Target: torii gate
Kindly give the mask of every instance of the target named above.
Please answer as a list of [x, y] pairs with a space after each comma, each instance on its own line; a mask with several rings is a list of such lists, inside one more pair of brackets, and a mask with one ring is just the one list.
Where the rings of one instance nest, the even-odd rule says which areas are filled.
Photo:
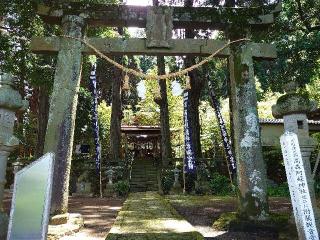
[[[235, 26], [259, 30], [263, 30], [274, 22], [274, 15], [280, 11], [279, 5], [267, 6], [259, 8], [227, 8], [173, 7], [148, 7], [104, 5], [92, 5], [80, 3], [68, 3], [50, 7], [38, 4], [38, 13], [46, 23], [62, 25], [64, 35], [79, 38], [84, 37], [85, 26], [96, 26], [141, 27], [146, 28], [147, 39], [112, 39], [91, 38], [87, 40], [104, 54], [111, 55], [144, 55], [176, 55], [207, 56], [223, 46], [227, 42], [217, 40], [185, 39], [171, 39], [172, 28], [183, 28], [225, 30]], [[251, 219], [262, 220], [266, 218], [268, 213], [268, 205], [266, 191], [266, 172], [262, 156], [253, 65], [253, 59], [276, 59], [276, 50], [274, 46], [267, 44], [249, 42], [222, 51], [217, 56], [229, 59], [232, 110], [236, 157], [238, 166], [238, 181], [240, 200], [240, 212]], [[69, 175], [70, 171], [77, 98], [80, 81], [81, 69], [81, 54], [95, 54], [91, 49], [76, 40], [57, 37], [42, 37], [33, 39], [31, 43], [31, 50], [36, 53], [58, 53], [53, 93], [51, 97], [49, 116], [45, 145], [45, 152], [51, 151], [56, 153], [55, 179], [52, 202], [52, 213], [62, 213], [67, 212]]]

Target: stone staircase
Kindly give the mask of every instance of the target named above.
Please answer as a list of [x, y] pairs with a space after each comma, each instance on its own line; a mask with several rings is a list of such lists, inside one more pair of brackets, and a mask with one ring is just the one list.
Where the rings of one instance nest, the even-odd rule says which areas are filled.
[[135, 159], [132, 166], [130, 185], [130, 191], [133, 192], [158, 191], [157, 167], [154, 160], [152, 159]]

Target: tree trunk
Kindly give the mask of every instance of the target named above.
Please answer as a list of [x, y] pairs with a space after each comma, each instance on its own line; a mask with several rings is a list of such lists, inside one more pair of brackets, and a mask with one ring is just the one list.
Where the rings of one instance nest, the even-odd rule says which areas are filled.
[[[159, 80], [160, 94], [160, 99], [155, 100], [158, 105], [159, 105], [160, 109], [160, 113], [161, 135], [161, 150], [162, 162], [163, 166], [167, 166], [169, 162], [172, 157], [171, 141], [170, 136], [169, 109], [168, 111], [168, 107], [167, 90], [166, 80]], [[159, 75], [165, 74], [165, 62], [164, 57], [160, 56], [157, 57], [158, 73]]]
[[[114, 68], [114, 73], [112, 85], [112, 110], [111, 114], [110, 135], [111, 157], [112, 162], [113, 161], [118, 161], [120, 160], [121, 138], [121, 128], [122, 110], [121, 97], [122, 75], [123, 77], [122, 71], [115, 67]], [[122, 57], [117, 57], [116, 60], [117, 62], [121, 62]]]
[[[195, 150], [195, 154], [196, 158], [201, 158], [202, 156], [200, 136], [200, 130], [199, 111], [200, 95], [206, 78], [199, 78], [198, 70], [194, 70], [191, 72], [189, 72], [190, 81], [191, 85], [191, 89], [189, 91], [189, 98], [190, 106], [189, 115], [191, 120], [190, 123], [191, 140]], [[185, 37], [193, 39], [195, 36], [194, 29], [185, 29]], [[187, 57], [185, 61], [185, 66], [188, 67], [196, 63], [194, 57]], [[192, 7], [192, 1], [189, 0], [185, 2], [185, 7]]]
[[49, 111], [49, 97], [48, 88], [44, 85], [43, 85], [39, 87], [38, 102], [38, 113], [37, 111], [38, 118], [37, 129], [38, 127], [37, 138], [37, 143], [35, 151], [36, 158], [40, 158], [43, 154], [45, 138], [47, 126]]

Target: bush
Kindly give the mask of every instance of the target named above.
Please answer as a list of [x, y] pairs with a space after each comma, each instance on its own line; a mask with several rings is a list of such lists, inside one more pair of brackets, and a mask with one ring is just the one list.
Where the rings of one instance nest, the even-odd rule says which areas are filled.
[[129, 192], [130, 188], [129, 182], [127, 181], [119, 181], [113, 185], [114, 190], [117, 194], [118, 196], [123, 197], [127, 196]]
[[268, 188], [268, 192], [269, 196], [276, 197], [289, 197], [290, 195], [289, 188], [287, 182], [284, 182], [277, 186], [269, 186]]
[[164, 194], [169, 194], [170, 191], [173, 186], [174, 182], [174, 175], [171, 169], [162, 169], [161, 178], [161, 184], [162, 190]]
[[205, 195], [210, 193], [210, 187], [207, 181], [196, 181], [195, 186], [195, 194], [200, 195]]
[[219, 195], [227, 195], [232, 193], [233, 191], [230, 181], [231, 180], [223, 175], [218, 174], [220, 173], [213, 173], [212, 178], [210, 181], [210, 187], [212, 194]]

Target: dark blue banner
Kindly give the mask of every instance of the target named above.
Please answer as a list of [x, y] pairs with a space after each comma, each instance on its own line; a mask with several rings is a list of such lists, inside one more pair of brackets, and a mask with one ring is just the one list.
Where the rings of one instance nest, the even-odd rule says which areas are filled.
[[97, 109], [98, 105], [97, 90], [96, 71], [96, 66], [95, 63], [92, 67], [90, 77], [90, 83], [91, 91], [93, 99], [92, 116], [92, 120], [94, 136], [95, 150], [95, 158], [96, 168], [98, 172], [100, 171], [101, 163], [101, 150], [99, 136], [98, 114]]
[[196, 170], [195, 155], [194, 147], [191, 140], [192, 135], [191, 137], [192, 132], [191, 129], [189, 111], [190, 107], [188, 95], [188, 91], [185, 91], [184, 94], [184, 126], [185, 144], [185, 148], [184, 167], [185, 165], [184, 171], [187, 173], [195, 173]]
[[211, 99], [211, 103], [215, 111], [216, 117], [218, 121], [221, 135], [222, 137], [223, 142], [226, 156], [228, 161], [228, 168], [232, 178], [233, 180], [236, 175], [236, 161], [232, 151], [231, 143], [225, 124], [223, 117], [220, 110], [220, 105], [212, 88], [210, 87], [209, 86], [209, 91]]

